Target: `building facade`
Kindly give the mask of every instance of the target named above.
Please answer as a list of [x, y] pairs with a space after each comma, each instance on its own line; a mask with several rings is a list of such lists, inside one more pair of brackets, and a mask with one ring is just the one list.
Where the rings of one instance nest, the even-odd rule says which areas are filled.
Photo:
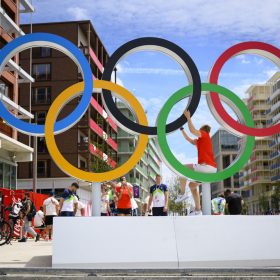
[[[214, 156], [216, 161], [218, 170], [222, 170], [226, 168], [233, 163], [239, 152], [239, 142], [240, 138], [230, 133], [223, 129], [219, 129], [211, 138], [212, 139]], [[239, 173], [236, 173], [231, 177], [221, 181], [213, 183], [211, 183], [211, 187], [212, 197], [215, 197], [221, 193], [223, 193], [226, 189], [230, 189], [233, 191], [240, 191], [239, 184]]]
[[[18, 135], [17, 131], [9, 126], [4, 120], [0, 118], [0, 188], [4, 188], [17, 189], [17, 170], [19, 162], [28, 162], [32, 161], [33, 150], [28, 143], [24, 143], [18, 139]], [[1, 74], [0, 83], [0, 99], [10, 113], [23, 120], [29, 120], [34, 117], [29, 111], [18, 105], [19, 93], [19, 84], [29, 83], [35, 80], [25, 71], [19, 66], [19, 55], [17, 54], [9, 59], [8, 63], [5, 65]], [[10, 0], [2, 0], [0, 3], [0, 48], [4, 47], [4, 46], [15, 38], [16, 38], [25, 34], [19, 26], [20, 12], [33, 12], [34, 10], [33, 6], [28, 1]]]
[[[274, 135], [273, 134], [271, 143], [269, 144], [269, 148], [271, 151], [270, 155], [271, 165], [270, 164], [271, 170], [271, 180], [273, 184], [273, 186], [278, 186], [279, 188], [280, 182], [280, 133], [278, 133]], [[269, 119], [267, 124], [270, 126], [277, 124], [280, 120], [280, 77], [277, 77], [274, 82], [272, 88], [272, 92], [271, 96], [267, 99], [267, 103], [268, 103], [270, 107], [267, 112]]]
[[[279, 169], [277, 169], [277, 156], [279, 152], [279, 146], [273, 144], [273, 140], [277, 140], [280, 135], [271, 137], [267, 137], [260, 139], [256, 138], [255, 146], [253, 150], [251, 158], [241, 171], [240, 176], [240, 185], [242, 188], [242, 192], [244, 199], [247, 204], [249, 214], [258, 214], [264, 212], [263, 206], [261, 201], [264, 196], [268, 198], [268, 202], [271, 206], [271, 197], [275, 184], [274, 180], [277, 178]], [[273, 93], [277, 92], [277, 82], [280, 78], [280, 74], [278, 71], [265, 85], [252, 85], [247, 91], [248, 97], [247, 104], [254, 121], [255, 127], [262, 128], [277, 122], [277, 112], [279, 112], [279, 105], [273, 95]]]
[[[161, 161], [156, 145], [155, 139], [151, 138], [146, 149], [144, 154], [141, 159], [138, 163], [126, 176], [128, 181], [135, 185], [137, 185], [142, 189], [140, 200], [145, 198], [150, 186], [155, 185], [155, 180], [156, 174], [161, 174]], [[118, 148], [119, 146], [118, 155], [118, 161], [120, 165], [127, 161], [134, 151], [137, 144], [137, 137], [126, 132], [119, 128], [118, 131]], [[134, 120], [135, 118], [129, 109], [122, 103], [118, 101], [117, 105], [120, 111], [129, 119]]]
[[[73, 165], [83, 170], [97, 172], [101, 172], [115, 167], [117, 163], [117, 155], [118, 145], [116, 140], [117, 134], [117, 127], [104, 110], [100, 94], [100, 90], [93, 90], [91, 101], [87, 111], [79, 122], [70, 129], [56, 136], [56, 141], [59, 148], [64, 157]], [[43, 124], [48, 110], [52, 102], [63, 90], [76, 83], [82, 81], [82, 76], [80, 71], [74, 62], [68, 57], [55, 49], [45, 48], [33, 48], [31, 64], [32, 74], [35, 80], [30, 89], [28, 85], [20, 85], [20, 91], [27, 92], [30, 90], [30, 95], [22, 95], [20, 99], [20, 103], [24, 108], [28, 107], [31, 101], [32, 112], [35, 116], [34, 121], [39, 124]], [[61, 22], [55, 23], [33, 24], [32, 28], [32, 32], [46, 32], [55, 34], [64, 37], [80, 48], [90, 63], [94, 79], [100, 79], [103, 71], [103, 66], [106, 62], [108, 58], [108, 54], [100, 39], [94, 29], [90, 21], [76, 21], [74, 22]], [[51, 159], [45, 144], [45, 138], [37, 137], [37, 144], [38, 164], [37, 168], [38, 178], [38, 191], [45, 192], [51, 189], [55, 189], [57, 193], [61, 192], [63, 189], [73, 182], [73, 178], [69, 177], [61, 171]], [[21, 164], [19, 167], [19, 184], [21, 188], [30, 188], [33, 174], [31, 164]], [[58, 118], [59, 120], [72, 112], [79, 102], [79, 98], [76, 98], [65, 105]], [[91, 188], [89, 182], [80, 182], [80, 195], [85, 200], [90, 200], [90, 196]], [[25, 69], [30, 69], [30, 52], [26, 51], [21, 54], [20, 58], [21, 66]], [[31, 31], [31, 25], [23, 25], [22, 28], [27, 33]], [[22, 135], [22, 140], [27, 141], [26, 137]]]

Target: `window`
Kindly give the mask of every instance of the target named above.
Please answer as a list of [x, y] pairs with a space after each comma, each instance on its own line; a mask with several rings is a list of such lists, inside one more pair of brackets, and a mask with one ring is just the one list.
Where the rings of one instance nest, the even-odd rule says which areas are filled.
[[38, 137], [37, 140], [37, 147], [38, 153], [47, 153], [48, 150], [47, 149], [45, 141], [45, 138], [41, 137]]
[[38, 124], [43, 124], [45, 123], [46, 113], [45, 111], [41, 112], [35, 112], [35, 122]]
[[86, 168], [86, 162], [84, 160], [80, 160], [80, 168], [83, 170], [87, 169]]
[[40, 56], [43, 57], [50, 57], [51, 55], [51, 48], [45, 47], [41, 47], [40, 50]]
[[0, 79], [0, 92], [1, 94], [7, 96], [5, 97], [10, 97], [9, 94], [10, 94], [9, 87], [4, 81]]
[[51, 87], [35, 87], [37, 88], [32, 88], [32, 100], [34, 104], [49, 104], [51, 101]]
[[50, 80], [51, 78], [51, 65], [49, 64], [33, 64], [32, 69], [32, 75], [36, 80], [37, 81]]
[[48, 167], [48, 161], [44, 160], [40, 161], [38, 161], [37, 164], [37, 173], [38, 177], [48, 177], [49, 174], [47, 173], [49, 173], [48, 170], [49, 172]]

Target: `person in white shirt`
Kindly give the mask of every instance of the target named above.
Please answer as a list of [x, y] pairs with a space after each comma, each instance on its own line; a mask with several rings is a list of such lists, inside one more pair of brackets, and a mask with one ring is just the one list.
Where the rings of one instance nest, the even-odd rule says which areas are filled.
[[35, 229], [40, 229], [40, 235], [41, 237], [43, 230], [44, 232], [45, 227], [44, 216], [43, 208], [42, 205], [38, 211], [37, 211], [35, 216], [34, 217], [34, 225]]
[[102, 185], [102, 187], [101, 192], [102, 190], [101, 199], [101, 216], [107, 216], [109, 215], [111, 211], [109, 201], [109, 196], [108, 191], [109, 187], [106, 185]]
[[74, 216], [78, 217], [85, 216], [85, 204], [80, 201], [80, 198], [77, 194], [76, 196], [78, 200], [77, 204], [77, 208], [76, 215]]
[[60, 216], [68, 217], [72, 217], [75, 216], [77, 210], [78, 200], [76, 196], [76, 193], [79, 188], [79, 185], [75, 182], [71, 184], [71, 185], [69, 188], [65, 189], [60, 199], [59, 206], [60, 204]]
[[39, 207], [41, 208], [36, 212], [36, 214], [34, 218], [34, 226], [35, 228], [39, 228], [40, 226], [40, 228], [45, 226], [44, 219], [43, 207]]
[[46, 231], [46, 240], [48, 240], [52, 235], [53, 222], [53, 218], [57, 216], [59, 211], [59, 202], [55, 199], [54, 195], [55, 195], [53, 191], [51, 191], [48, 198], [43, 202], [43, 209], [45, 217]]

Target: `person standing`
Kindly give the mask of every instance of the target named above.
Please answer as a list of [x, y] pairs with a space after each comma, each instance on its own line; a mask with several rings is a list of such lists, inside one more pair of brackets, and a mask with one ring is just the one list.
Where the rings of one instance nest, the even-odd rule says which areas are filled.
[[60, 207], [60, 216], [68, 217], [75, 216], [76, 212], [77, 212], [78, 200], [75, 194], [77, 193], [75, 192], [79, 189], [79, 185], [75, 182], [71, 184], [71, 185], [69, 188], [65, 189], [63, 193], [59, 203]]
[[75, 216], [78, 217], [85, 216], [85, 206], [86, 208], [85, 204], [80, 201], [80, 198], [77, 194], [76, 196], [78, 200], [77, 205], [77, 210]]
[[168, 206], [168, 189], [166, 185], [161, 183], [162, 178], [160, 174], [157, 174], [155, 180], [156, 180], [156, 184], [150, 187], [150, 197], [149, 199], [147, 211], [149, 212], [151, 207], [152, 202], [153, 203], [152, 212], [153, 216], [167, 216]]
[[102, 190], [101, 199], [101, 216], [109, 216], [111, 212], [109, 201], [108, 186], [106, 185], [102, 185], [102, 188], [101, 192]]
[[45, 217], [46, 231], [46, 241], [47, 241], [52, 238], [53, 232], [53, 218], [57, 216], [59, 212], [59, 202], [55, 199], [55, 195], [54, 191], [51, 191], [49, 194], [49, 198], [45, 199], [43, 203], [43, 209]]
[[242, 211], [242, 206], [244, 203], [241, 196], [237, 193], [231, 192], [231, 190], [229, 189], [227, 189], [224, 194], [225, 194], [226, 204], [226, 209], [227, 209], [229, 214], [232, 215], [241, 215]]
[[213, 215], [224, 215], [225, 213], [225, 209], [226, 201], [224, 197], [224, 194], [220, 194], [219, 196], [218, 194], [218, 197], [212, 199], [211, 203], [212, 205], [212, 211]]
[[[212, 143], [210, 135], [211, 127], [208, 125], [203, 125], [198, 131], [194, 126], [190, 116], [190, 112], [186, 110], [184, 114], [187, 120], [189, 131], [198, 138], [194, 139], [188, 136], [183, 127], [180, 128], [185, 139], [189, 142], [197, 147], [198, 157], [198, 164], [185, 164], [186, 167], [195, 171], [207, 173], [217, 173], [217, 166], [214, 157]], [[202, 215], [200, 199], [199, 188], [200, 183], [192, 181], [189, 185], [195, 204], [195, 211], [189, 215]], [[186, 187], [187, 179], [181, 176], [180, 181], [181, 189], [181, 193], [175, 201], [176, 204], [188, 198], [188, 194], [186, 192]]]
[[131, 198], [133, 197], [133, 188], [131, 184], [127, 182], [125, 177], [122, 177], [120, 183], [118, 183], [115, 189], [117, 198], [117, 210], [118, 216], [131, 216], [132, 212]]
[[22, 207], [20, 216], [24, 223], [23, 230], [23, 234], [22, 238], [17, 241], [20, 242], [26, 242], [27, 240], [27, 233], [29, 233], [35, 238], [35, 242], [39, 241], [40, 237], [40, 235], [36, 233], [34, 229], [31, 224], [32, 220], [36, 213], [36, 211], [35, 207], [33, 203], [30, 199], [30, 197], [29, 193], [26, 192], [24, 198], [22, 202], [23, 207]]

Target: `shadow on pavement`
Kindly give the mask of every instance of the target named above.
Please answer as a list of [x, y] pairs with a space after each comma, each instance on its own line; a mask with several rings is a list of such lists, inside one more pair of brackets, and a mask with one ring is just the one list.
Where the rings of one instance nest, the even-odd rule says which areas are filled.
[[28, 268], [35, 267], [51, 267], [52, 265], [52, 256], [48, 255], [43, 255], [45, 256], [35, 256], [30, 259], [31, 260], [26, 263], [25, 267], [30, 267]]

